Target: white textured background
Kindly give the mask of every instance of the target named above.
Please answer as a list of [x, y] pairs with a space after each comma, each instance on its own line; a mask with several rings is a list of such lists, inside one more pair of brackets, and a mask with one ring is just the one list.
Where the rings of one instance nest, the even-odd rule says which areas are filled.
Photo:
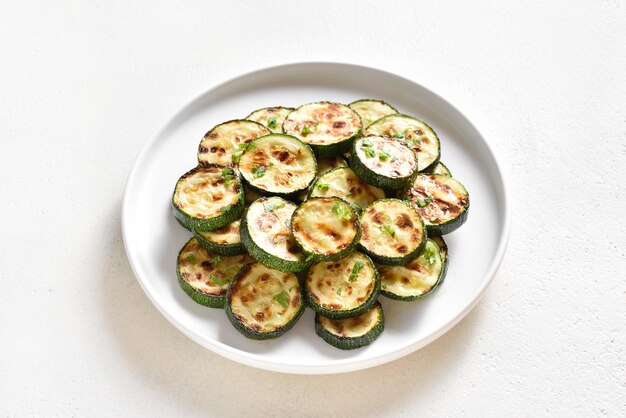
[[[626, 416], [626, 55], [626, 4], [620, 1], [439, 2], [267, 1], [259, 2], [164, 1], [160, 2], [0, 2], [0, 373], [0, 416], [7, 416], [382, 416]], [[120, 206], [126, 177], [142, 145], [180, 106], [218, 81], [258, 68], [292, 61], [331, 60], [376, 66], [412, 78], [447, 98], [474, 122], [493, 145], [508, 173], [514, 219], [511, 241], [499, 274], [477, 307], [459, 325], [428, 347], [393, 363], [364, 371], [332, 376], [292, 376], [257, 370], [220, 358], [187, 339], [162, 317], [143, 294], [129, 267], [121, 241]]]

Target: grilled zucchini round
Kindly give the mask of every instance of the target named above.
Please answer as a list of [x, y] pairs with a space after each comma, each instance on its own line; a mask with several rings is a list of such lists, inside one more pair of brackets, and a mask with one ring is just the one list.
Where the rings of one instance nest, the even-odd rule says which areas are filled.
[[268, 107], [254, 111], [248, 115], [245, 119], [255, 121], [265, 126], [273, 133], [282, 133], [282, 125], [286, 115], [296, 109], [287, 107]]
[[407, 145], [390, 137], [378, 136], [367, 136], [355, 140], [350, 158], [350, 164], [358, 176], [370, 184], [386, 190], [402, 189], [410, 186], [418, 172], [418, 163], [416, 153]]
[[452, 177], [452, 175], [450, 171], [447, 166], [440, 161], [435, 166], [432, 171], [432, 174], [442, 175]]
[[272, 268], [287, 272], [298, 272], [306, 269], [309, 265], [305, 260], [305, 256], [297, 245], [291, 232], [290, 225], [292, 214], [296, 208], [295, 204], [279, 197], [264, 197], [257, 200], [249, 206], [242, 218], [241, 227], [241, 240], [249, 254], [258, 261]]
[[180, 177], [176, 184], [172, 199], [173, 214], [180, 224], [192, 231], [211, 231], [222, 228], [238, 219], [244, 211], [244, 195], [239, 176], [231, 169], [212, 165], [210, 166], [197, 166]]
[[362, 125], [358, 114], [348, 107], [342, 104], [329, 102], [317, 102], [303, 105], [287, 115], [283, 124], [283, 133], [295, 136], [310, 145], [320, 157], [335, 156], [349, 150], [353, 139], [361, 135], [362, 131]]
[[333, 157], [329, 157], [317, 159], [318, 168], [317, 171], [317, 176], [319, 177], [327, 172], [340, 167], [347, 167], [346, 160], [342, 157], [337, 156]]
[[202, 305], [213, 308], [224, 308], [228, 284], [240, 269], [244, 265], [254, 261], [248, 254], [224, 257], [207, 252], [194, 237], [189, 240], [180, 251], [177, 258], [177, 275], [180, 287], [196, 302]]
[[358, 100], [349, 104], [349, 107], [353, 110], [360, 116], [364, 129], [380, 118], [393, 114], [397, 114], [398, 112], [395, 108], [383, 101], [372, 99], [361, 99], [363, 100]]
[[232, 120], [215, 126], [210, 131], [206, 133], [199, 145], [198, 154], [198, 160], [201, 165], [216, 164], [222, 166], [236, 166], [239, 158], [246, 147], [248, 142], [258, 137], [271, 133], [266, 127], [257, 122], [249, 120]]
[[372, 307], [360, 315], [352, 318], [342, 319], [332, 319], [324, 317], [320, 314], [316, 314], [315, 319], [315, 328], [316, 334], [329, 344], [337, 348], [344, 350], [348, 350], [357, 349], [371, 344], [384, 331], [384, 317], [382, 307], [380, 303], [376, 302]]
[[361, 219], [362, 236], [359, 247], [371, 257], [377, 263], [388, 265], [402, 265], [417, 257], [423, 249], [427, 240], [424, 224], [418, 212], [407, 202], [397, 199], [381, 199], [371, 204], [362, 212]]
[[341, 167], [329, 171], [319, 177], [312, 187], [309, 196], [312, 197], [327, 197], [336, 196], [342, 198], [351, 204], [357, 206], [362, 209], [374, 201], [385, 197], [385, 191], [370, 185], [357, 176], [355, 172], [349, 167]]
[[384, 117], [376, 121], [365, 130], [364, 135], [380, 135], [392, 137], [406, 143], [414, 150], [417, 155], [418, 161], [418, 170], [421, 172], [427, 172], [433, 169], [439, 160], [440, 156], [440, 142], [436, 134], [433, 129], [421, 120], [405, 115], [398, 114]]
[[235, 328], [246, 337], [253, 339], [261, 340], [279, 337], [293, 327], [304, 311], [304, 307], [301, 288], [296, 275], [269, 268], [261, 263], [252, 263], [243, 267], [231, 282], [227, 290], [225, 311], [228, 318]]
[[212, 231], [193, 231], [202, 246], [210, 252], [215, 254], [229, 256], [233, 255], [244, 254], [246, 251], [241, 241], [240, 234], [240, 221], [239, 219], [222, 228]]
[[426, 244], [424, 251], [417, 258], [410, 262], [405, 266], [385, 266], [383, 265], [377, 266], [381, 276], [382, 287], [381, 294], [392, 299], [404, 301], [413, 301], [422, 298], [431, 292], [440, 284], [443, 279], [444, 271], [444, 264], [439, 246], [434, 241], [429, 239]]
[[314, 310], [327, 318], [340, 319], [353, 317], [361, 314], [371, 307], [377, 300], [380, 289], [380, 281], [378, 273], [372, 261], [364, 254], [357, 252], [353, 252], [342, 260], [318, 263], [313, 265], [308, 271], [306, 279], [306, 302]]
[[291, 221], [291, 229], [297, 243], [307, 255], [307, 259], [314, 261], [325, 261], [338, 260], [346, 256], [353, 251], [360, 238], [361, 230], [356, 212], [349, 203], [342, 199], [335, 197], [323, 198], [309, 198], [298, 207], [293, 214]]
[[316, 160], [313, 152], [309, 146], [294, 137], [281, 134], [271, 134], [256, 139], [250, 142], [239, 160], [239, 169], [242, 176], [251, 187], [264, 194], [287, 196], [293, 195], [308, 188], [315, 178], [317, 169]]
[[424, 220], [429, 235], [433, 236], [448, 234], [459, 228], [467, 219], [470, 201], [468, 192], [462, 184], [454, 178], [447, 176], [430, 174], [430, 175], [421, 174], [416, 177], [413, 184], [404, 194], [418, 211]]

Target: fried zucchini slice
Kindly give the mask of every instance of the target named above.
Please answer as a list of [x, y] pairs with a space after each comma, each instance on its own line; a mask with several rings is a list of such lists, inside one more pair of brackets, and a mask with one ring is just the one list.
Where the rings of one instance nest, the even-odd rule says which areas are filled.
[[432, 236], [448, 234], [459, 228], [467, 219], [470, 202], [467, 190], [460, 182], [452, 177], [432, 174], [421, 174], [416, 177], [413, 184], [404, 194], [421, 215], [428, 230], [428, 234]]
[[260, 123], [268, 128], [273, 133], [282, 133], [282, 125], [287, 114], [295, 110], [294, 108], [277, 106], [279, 107], [269, 107], [256, 110], [249, 114], [245, 119], [254, 121]]
[[317, 169], [316, 159], [313, 152], [309, 146], [296, 138], [291, 136], [280, 134], [270, 134], [251, 141], [239, 160], [239, 169], [242, 176], [251, 187], [263, 194], [290, 196], [308, 188], [315, 178]]
[[295, 204], [279, 197], [263, 197], [251, 204], [243, 216], [241, 226], [241, 240], [249, 254], [258, 261], [272, 268], [287, 272], [298, 272], [307, 268], [309, 264], [305, 260], [303, 252], [299, 249], [291, 232], [290, 225], [292, 215], [296, 208]]
[[399, 113], [396, 109], [384, 101], [372, 99], [361, 99], [363, 100], [358, 100], [349, 104], [349, 107], [353, 110], [360, 116], [364, 129], [380, 118], [393, 114]]
[[386, 190], [402, 189], [410, 186], [418, 172], [418, 165], [416, 153], [408, 145], [393, 138], [375, 135], [360, 138], [354, 141], [353, 150], [350, 157], [350, 164], [358, 176], [370, 184]]
[[228, 318], [234, 327], [247, 338], [261, 340], [279, 337], [292, 328], [301, 316], [304, 310], [304, 306], [301, 288], [296, 275], [272, 269], [260, 263], [252, 263], [243, 267], [229, 285], [227, 293], [225, 310]]
[[385, 191], [370, 185], [357, 176], [355, 172], [349, 167], [341, 167], [329, 171], [319, 177], [312, 187], [309, 196], [312, 197], [327, 197], [336, 196], [342, 198], [352, 205], [355, 205], [362, 209], [374, 201], [385, 197]]
[[376, 302], [380, 289], [380, 280], [376, 269], [372, 261], [365, 255], [359, 252], [353, 252], [343, 259], [315, 264], [308, 271], [306, 281], [306, 302], [313, 310], [326, 317], [336, 319], [350, 318], [359, 315], [367, 310]]
[[349, 203], [342, 199], [335, 197], [323, 198], [310, 198], [296, 209], [291, 220], [291, 229], [297, 243], [307, 255], [307, 259], [314, 261], [325, 261], [338, 260], [346, 256], [353, 251], [360, 238], [361, 230], [356, 212]]
[[317, 174], [318, 178], [327, 172], [340, 167], [347, 167], [346, 160], [342, 157], [337, 156], [333, 157], [330, 157], [317, 159], [318, 168], [317, 169]]
[[447, 166], [440, 161], [435, 166], [432, 171], [432, 174], [442, 175], [452, 177], [452, 175], [450, 171]]
[[364, 135], [379, 135], [392, 137], [409, 145], [416, 153], [418, 160], [418, 170], [421, 172], [427, 172], [433, 169], [439, 160], [440, 156], [440, 142], [438, 137], [434, 130], [424, 122], [416, 118], [410, 116], [398, 114], [384, 117], [376, 121], [366, 129]]
[[359, 247], [377, 263], [388, 265], [402, 265], [417, 257], [424, 248], [426, 241], [426, 230], [419, 214], [410, 203], [397, 199], [381, 199], [369, 205], [363, 212], [361, 216], [361, 222], [362, 234]]
[[172, 199], [172, 207], [174, 215], [181, 225], [192, 231], [211, 231], [219, 229], [233, 222], [240, 217], [244, 209], [244, 194], [239, 175], [230, 168], [224, 168], [214, 165], [210, 166], [197, 166], [180, 177], [176, 184]]
[[202, 246], [210, 252], [215, 254], [229, 256], [233, 255], [244, 254], [246, 250], [241, 242], [240, 233], [240, 221], [239, 219], [221, 228], [213, 231], [193, 231]]
[[221, 256], [209, 253], [199, 242], [197, 238], [193, 237], [183, 246], [177, 257], [177, 275], [180, 287], [197, 303], [212, 308], [224, 308], [227, 288], [229, 283], [240, 269], [244, 265], [254, 261], [248, 254], [232, 256]]
[[198, 152], [198, 158], [199, 164], [203, 165], [216, 164], [222, 166], [228, 166], [235, 167], [239, 158], [249, 142], [256, 138], [272, 133], [266, 127], [257, 122], [249, 120], [232, 120], [215, 126], [210, 131], [206, 133], [199, 145]]
[[[346, 161], [341, 157], [331, 157], [327, 158], [317, 158], [317, 165], [318, 165], [316, 178], [314, 182], [322, 175], [327, 172], [333, 169], [340, 167], [346, 167], [347, 165]], [[296, 196], [295, 200], [301, 202], [306, 200], [312, 190], [311, 186], [307, 189], [302, 191]]]
[[422, 298], [430, 293], [440, 284], [443, 279], [444, 271], [444, 264], [441, 252], [436, 242], [432, 240], [428, 239], [425, 247], [420, 256], [410, 262], [405, 266], [389, 266], [381, 265], [377, 266], [381, 276], [382, 285], [381, 294], [392, 299], [404, 301], [413, 301]]
[[358, 114], [348, 107], [342, 104], [330, 102], [318, 102], [303, 105], [287, 115], [283, 124], [283, 132], [296, 137], [311, 146], [319, 157], [334, 156], [349, 150], [353, 139], [361, 135], [362, 131], [362, 125]]
[[320, 314], [316, 314], [315, 319], [315, 328], [316, 334], [329, 344], [337, 348], [344, 350], [348, 350], [357, 349], [368, 345], [378, 338], [384, 329], [384, 316], [381, 304], [377, 301], [372, 307], [360, 315], [352, 318], [342, 319], [332, 319], [324, 317]]

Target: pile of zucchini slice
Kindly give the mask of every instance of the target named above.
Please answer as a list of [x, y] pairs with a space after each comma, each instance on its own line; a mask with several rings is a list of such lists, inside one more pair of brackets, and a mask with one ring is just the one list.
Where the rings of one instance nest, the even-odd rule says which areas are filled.
[[331, 102], [308, 103], [296, 108], [279, 106], [257, 109], [244, 118], [218, 124], [205, 134], [198, 147], [198, 165], [178, 178], [170, 203], [176, 221], [194, 234], [178, 253], [176, 272], [180, 288], [199, 304], [224, 310], [229, 321], [241, 334], [252, 339], [278, 338], [294, 326], [307, 306], [315, 312], [314, 332], [328, 344], [347, 351], [370, 345], [384, 331], [384, 315], [379, 296], [406, 302], [424, 298], [440, 286], [446, 275], [449, 262], [448, 248], [442, 236], [457, 230], [467, 219], [470, 199], [466, 189], [440, 160], [441, 146], [436, 132], [422, 120], [401, 113], [382, 100], [365, 99], [346, 104]]

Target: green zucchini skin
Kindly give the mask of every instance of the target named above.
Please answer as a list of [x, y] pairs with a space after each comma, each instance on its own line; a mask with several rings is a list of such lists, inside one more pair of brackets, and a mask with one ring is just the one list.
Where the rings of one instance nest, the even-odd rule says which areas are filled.
[[[412, 187], [406, 190], [403, 195], [417, 210], [424, 220], [429, 236], [445, 235], [450, 233], [461, 227], [466, 221], [468, 216], [470, 204], [470, 198], [466, 188], [456, 179], [448, 176], [432, 174], [420, 174], [416, 178]], [[455, 192], [456, 187], [457, 198], [456, 202], [445, 202], [445, 211], [440, 208], [438, 199], [434, 199], [430, 202], [420, 207], [420, 199], [424, 199], [429, 196], [444, 193], [451, 194]], [[448, 217], [452, 209], [455, 209], [456, 215], [441, 221], [442, 214]]]
[[[369, 328], [368, 332], [360, 336], [350, 337], [341, 336], [329, 330], [324, 324], [324, 320], [320, 314], [316, 314], [315, 319], [315, 333], [327, 343], [337, 348], [344, 350], [351, 350], [361, 348], [369, 345], [373, 342], [380, 336], [384, 329], [385, 322], [384, 315], [381, 304], [377, 301], [369, 310], [378, 310], [378, 319], [375, 324], [375, 325]], [[361, 315], [366, 315], [370, 312], [366, 312]], [[338, 320], [344, 322], [349, 322], [347, 321]]]
[[352, 152], [350, 156], [350, 166], [360, 178], [369, 184], [384, 190], [394, 190], [403, 189], [409, 187], [413, 182], [418, 173], [417, 157], [414, 151], [408, 146], [402, 142], [393, 140], [401, 149], [407, 153], [407, 157], [413, 158], [414, 168], [410, 172], [403, 176], [394, 177], [385, 175], [377, 172], [368, 167], [364, 161], [362, 161], [363, 156], [357, 151], [358, 147], [362, 146], [364, 138], [368, 138], [373, 142], [376, 147], [377, 138], [381, 137], [371, 136], [369, 137], [363, 137], [358, 139], [353, 142]]
[[[289, 135], [293, 135], [304, 142], [309, 144], [319, 158], [338, 156], [350, 150], [353, 140], [361, 136], [363, 129], [361, 120], [358, 114], [347, 106], [339, 103], [323, 101], [304, 104], [287, 115], [283, 123], [283, 132]], [[355, 126], [354, 132], [351, 132], [349, 136], [344, 136], [341, 140], [330, 143], [316, 143], [311, 139], [315, 133], [307, 134], [303, 133], [301, 129], [295, 128], [300, 125], [297, 121], [297, 117], [309, 111], [309, 109], [318, 105], [329, 106], [334, 111], [342, 112], [346, 116], [351, 118], [351, 124]], [[329, 123], [333, 121], [323, 120], [317, 117], [304, 124], [314, 132], [316, 123], [322, 122]], [[332, 128], [336, 130], [341, 128]]]
[[211, 308], [219, 309], [223, 309], [225, 305], [225, 296], [214, 296], [206, 295], [197, 291], [186, 282], [182, 278], [179, 273], [178, 278], [178, 282], [182, 290], [195, 302], [201, 305]]
[[[315, 198], [310, 198], [299, 206], [294, 212], [291, 219], [291, 229], [296, 241], [299, 246], [307, 256], [307, 260], [312, 262], [333, 261], [342, 259], [355, 250], [361, 236], [361, 229], [356, 210], [350, 203], [338, 197], [317, 197]], [[313, 205], [315, 205], [319, 202], [323, 202], [320, 204], [333, 206], [337, 201], [344, 210], [347, 209], [351, 219], [345, 221], [350, 223], [355, 232], [353, 239], [341, 249], [335, 252], [327, 251], [323, 252], [312, 249], [304, 240], [305, 230], [308, 230], [305, 225], [300, 225], [299, 222], [304, 223], [306, 218], [303, 212]], [[346, 230], [344, 228], [335, 228], [334, 232], [338, 234], [340, 229]], [[329, 222], [337, 219], [331, 218], [326, 218]], [[330, 227], [330, 222], [326, 225]]]
[[[441, 154], [440, 145], [440, 141], [435, 131], [428, 124], [421, 120], [412, 116], [401, 114], [393, 114], [384, 117], [374, 122], [364, 131], [364, 135], [381, 135], [394, 137], [395, 135], [406, 134], [410, 128], [410, 136], [419, 134], [422, 140], [411, 145], [418, 158], [418, 170], [425, 173], [432, 171], [439, 161]], [[424, 152], [424, 143], [430, 146], [430, 153]], [[408, 143], [407, 139], [398, 139], [399, 141]]]
[[[296, 273], [306, 270], [311, 265], [311, 260], [307, 260], [302, 257], [300, 261], [290, 260], [286, 260], [269, 253], [256, 243], [251, 235], [248, 223], [248, 214], [252, 205], [246, 209], [241, 221], [240, 231], [241, 237], [241, 241], [246, 250], [254, 259], [268, 267], [285, 272]], [[269, 199], [264, 197], [257, 200], [256, 205], [263, 204]]]
[[[202, 232], [197, 231], [193, 231], [200, 244], [208, 251], [215, 254], [226, 256], [230, 256], [242, 254], [246, 254], [246, 250], [244, 246], [241, 242], [235, 243], [217, 243], [208, 239], [202, 235]], [[230, 224], [223, 228], [228, 228]]]
[[[402, 266], [413, 260], [421, 254], [426, 244], [427, 238], [427, 230], [423, 221], [420, 215], [410, 203], [403, 200], [392, 198], [387, 198], [378, 200], [369, 205], [364, 210], [361, 216], [362, 231], [362, 241], [367, 239], [370, 228], [374, 230], [379, 227], [373, 225], [364, 226], [367, 222], [367, 213], [376, 206], [380, 206], [386, 202], [390, 202], [394, 204], [401, 204], [411, 209], [416, 212], [413, 221], [419, 222], [419, 232], [420, 240], [418, 245], [411, 251], [402, 256], [386, 256], [373, 251], [360, 241], [357, 248], [368, 255], [375, 263], [384, 265], [397, 266]], [[394, 227], [395, 230], [395, 222]]]
[[447, 166], [440, 161], [439, 161], [432, 171], [432, 174], [442, 175], [452, 177], [452, 176], [451, 172]]
[[[356, 252], [353, 253], [339, 262], [343, 261], [351, 264], [346, 268], [349, 270], [354, 267], [353, 259], [365, 260], [364, 267], [369, 269], [373, 282], [371, 292], [365, 300], [360, 304], [351, 309], [333, 309], [324, 307], [322, 304], [318, 303], [312, 295], [317, 292], [311, 288], [311, 275], [317, 267], [324, 271], [329, 265], [337, 263], [335, 261], [318, 263], [310, 268], [305, 279], [305, 300], [307, 305], [317, 313], [327, 318], [334, 319], [343, 319], [355, 317], [365, 312], [377, 302], [381, 287], [381, 280], [379, 273], [371, 259], [364, 254]], [[336, 290], [332, 286], [332, 279], [342, 278], [340, 275], [332, 278], [325, 277], [324, 281], [331, 281], [331, 285], [325, 285], [332, 294], [336, 294]], [[340, 283], [341, 287], [351, 284], [346, 277]]]
[[233, 171], [232, 185], [234, 192], [238, 197], [235, 203], [221, 207], [219, 214], [208, 218], [203, 218], [195, 216], [187, 212], [181, 207], [181, 203], [177, 201], [177, 194], [180, 188], [182, 188], [187, 179], [199, 173], [210, 173], [215, 174], [218, 169], [220, 173], [224, 168], [220, 166], [212, 165], [205, 166], [198, 166], [192, 169], [179, 178], [176, 184], [171, 200], [171, 205], [174, 216], [180, 224], [191, 231], [211, 231], [219, 229], [237, 220], [242, 214], [244, 210], [245, 198], [244, 192], [241, 183], [241, 179], [237, 173]]
[[441, 236], [435, 236], [430, 238], [438, 245], [442, 262], [442, 268], [441, 275], [439, 281], [437, 285], [441, 285], [444, 281], [447, 275], [448, 268], [449, 262], [449, 252], [447, 244]]
[[[199, 241], [194, 237], [188, 241], [178, 253], [177, 260], [176, 273], [179, 285], [184, 292], [194, 301], [199, 304], [207, 307], [220, 309], [224, 308], [226, 299], [225, 293], [218, 295], [214, 295], [202, 292], [196, 289], [184, 280], [182, 271], [181, 270], [181, 264], [185, 262], [182, 255], [187, 252], [191, 252], [198, 259], [206, 258], [210, 253], [203, 248], [197, 248], [196, 251], [189, 251], [190, 245], [194, 245], [194, 240]], [[253, 260], [248, 256], [244, 256], [244, 261], [243, 265]]]
[[[310, 146], [294, 136], [282, 134], [270, 134], [252, 140], [245, 149], [239, 160], [238, 166], [241, 175], [246, 185], [260, 194], [266, 196], [278, 196], [290, 199], [297, 198], [298, 195], [307, 190], [315, 180], [317, 171], [317, 161], [314, 153]], [[253, 167], [256, 166], [252, 153], [257, 149], [269, 141], [282, 141], [298, 148], [298, 153], [301, 152], [309, 157], [311, 162], [310, 173], [306, 173], [310, 178], [299, 187], [286, 191], [281, 191], [277, 189], [275, 185], [268, 185], [265, 187], [258, 187], [258, 181], [252, 172]], [[282, 165], [281, 161], [272, 162], [268, 155], [267, 159], [268, 165], [260, 165], [267, 171], [260, 179], [271, 178], [275, 169], [278, 165]], [[276, 174], [282, 174], [279, 169]], [[289, 181], [293, 184], [293, 178]], [[286, 151], [286, 146], [282, 146]]]
[[298, 278], [294, 274], [295, 278], [297, 296], [299, 305], [295, 314], [289, 322], [283, 326], [273, 331], [261, 331], [248, 326], [233, 312], [232, 302], [233, 300], [233, 294], [237, 285], [246, 275], [250, 274], [251, 270], [261, 263], [251, 263], [242, 267], [238, 273], [229, 284], [225, 299], [225, 312], [227, 317], [236, 330], [249, 339], [260, 340], [265, 340], [277, 338], [283, 335], [291, 329], [298, 321], [302, 315], [305, 307], [302, 295], [302, 288], [300, 287]]
[[[412, 302], [424, 298], [433, 292], [442, 282], [445, 277], [444, 262], [439, 247], [434, 241], [429, 239], [426, 247], [420, 256], [408, 264], [404, 267], [393, 266], [380, 266], [380, 273], [382, 278], [381, 295], [391, 299], [406, 302]], [[427, 268], [427, 262], [424, 257], [424, 252], [429, 248], [436, 252], [436, 261], [439, 260], [439, 269], [435, 283], [430, 286], [427, 290], [422, 293], [414, 295], [404, 295], [394, 292], [385, 284], [386, 276], [396, 269], [406, 269], [410, 270], [414, 268], [414, 264], [422, 266], [416, 269], [420, 271]]]

